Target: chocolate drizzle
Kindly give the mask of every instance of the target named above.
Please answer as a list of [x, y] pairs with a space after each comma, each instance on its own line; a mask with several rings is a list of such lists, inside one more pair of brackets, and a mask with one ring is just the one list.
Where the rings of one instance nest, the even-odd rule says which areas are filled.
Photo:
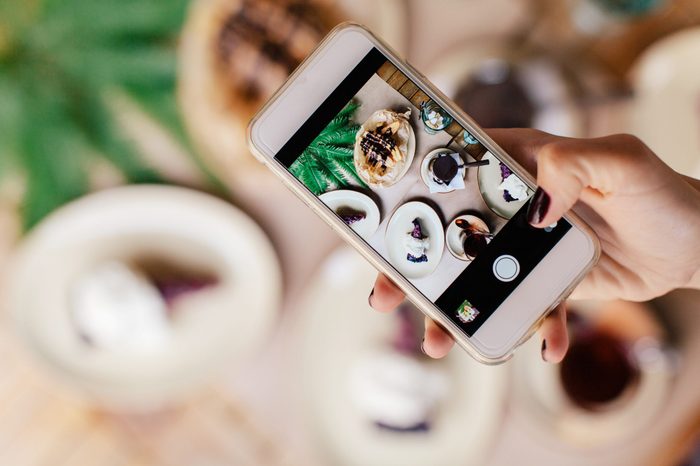
[[362, 137], [360, 143], [360, 147], [366, 155], [368, 163], [375, 168], [378, 164], [384, 171], [387, 167], [387, 160], [392, 156], [396, 143], [391, 130], [385, 131], [387, 127], [382, 130], [367, 131]]

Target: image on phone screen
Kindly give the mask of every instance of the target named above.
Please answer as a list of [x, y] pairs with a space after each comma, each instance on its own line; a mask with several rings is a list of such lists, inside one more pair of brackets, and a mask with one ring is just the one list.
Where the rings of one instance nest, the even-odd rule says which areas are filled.
[[281, 149], [276, 157], [291, 173], [421, 293], [471, 336], [572, 226], [564, 220], [543, 229], [534, 229], [525, 220], [528, 202], [534, 192], [510, 168], [378, 50], [373, 48]]

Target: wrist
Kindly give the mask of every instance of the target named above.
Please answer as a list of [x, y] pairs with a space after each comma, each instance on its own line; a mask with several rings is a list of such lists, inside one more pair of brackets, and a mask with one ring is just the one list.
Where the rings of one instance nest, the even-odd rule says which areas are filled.
[[688, 284], [687, 288], [691, 289], [700, 290], [700, 269], [698, 269], [691, 278]]
[[[696, 244], [700, 243], [700, 180], [686, 176], [682, 176], [684, 179], [693, 190], [694, 198], [694, 202], [691, 202], [691, 210], [689, 214], [690, 221], [687, 225], [695, 225], [692, 244]], [[700, 247], [694, 248], [695, 252], [692, 256], [694, 256], [694, 268], [691, 272], [692, 274], [685, 288], [700, 290]]]

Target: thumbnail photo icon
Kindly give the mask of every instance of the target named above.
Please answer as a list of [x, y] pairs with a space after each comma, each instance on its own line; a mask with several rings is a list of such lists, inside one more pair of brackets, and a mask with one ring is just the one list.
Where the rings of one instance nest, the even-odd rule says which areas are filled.
[[470, 323], [474, 321], [480, 312], [466, 299], [459, 307], [456, 314], [457, 318], [463, 323]]

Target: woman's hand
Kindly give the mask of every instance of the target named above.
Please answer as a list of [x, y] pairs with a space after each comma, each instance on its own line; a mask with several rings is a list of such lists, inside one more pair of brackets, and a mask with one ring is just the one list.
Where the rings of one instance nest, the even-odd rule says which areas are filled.
[[[594, 139], [575, 139], [558, 137], [532, 129], [500, 129], [487, 132], [508, 153], [537, 177], [538, 188], [529, 205], [528, 219], [534, 227], [544, 227], [557, 221], [572, 207], [591, 227], [599, 237], [602, 249], [601, 259], [571, 295], [573, 299], [622, 299], [634, 301], [648, 300], [677, 288], [698, 286], [700, 282], [700, 194], [698, 182], [681, 176], [664, 163], [635, 136], [617, 135]], [[561, 304], [544, 322], [539, 331], [543, 338], [542, 353], [545, 360], [556, 363], [562, 359], [568, 346], [565, 311]], [[389, 311], [399, 305], [404, 298], [403, 293], [384, 276], [379, 276], [370, 297], [370, 304], [379, 311]], [[426, 319], [424, 350], [431, 357], [441, 357], [447, 354], [454, 342], [436, 323]]]

